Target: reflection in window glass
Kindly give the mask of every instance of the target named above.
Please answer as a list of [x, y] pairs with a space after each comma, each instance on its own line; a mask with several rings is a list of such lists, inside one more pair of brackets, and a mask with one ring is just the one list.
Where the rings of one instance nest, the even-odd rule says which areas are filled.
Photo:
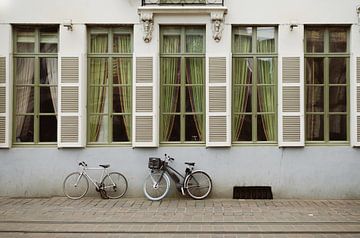
[[307, 29], [305, 33], [306, 39], [306, 52], [309, 53], [324, 52], [324, 30], [322, 29], [313, 29], [309, 28], [311, 29]]

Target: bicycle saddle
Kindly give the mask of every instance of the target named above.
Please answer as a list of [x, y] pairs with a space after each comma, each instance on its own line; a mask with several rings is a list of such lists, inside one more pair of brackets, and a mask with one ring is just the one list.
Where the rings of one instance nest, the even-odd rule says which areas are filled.
[[109, 164], [103, 165], [102, 164], [98, 166], [105, 168], [109, 168], [111, 166]]
[[194, 166], [196, 164], [193, 162], [185, 162], [185, 164], [190, 166]]

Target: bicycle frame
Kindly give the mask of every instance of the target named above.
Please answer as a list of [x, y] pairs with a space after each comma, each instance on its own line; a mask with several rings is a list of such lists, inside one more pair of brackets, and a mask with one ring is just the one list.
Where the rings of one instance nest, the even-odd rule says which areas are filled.
[[[185, 171], [185, 176], [184, 176], [174, 168], [169, 165], [167, 162], [165, 166], [161, 169], [163, 172], [159, 179], [160, 181], [164, 173], [167, 173], [173, 181], [180, 185], [182, 187], [180, 188], [185, 188], [184, 185], [185, 180], [189, 173]], [[179, 179], [179, 182], [175, 181], [176, 180], [172, 177], [175, 176]], [[159, 181], [154, 181], [152, 182], [156, 183]]]
[[[105, 168], [90, 168], [82, 166], [82, 171], [81, 169], [80, 175], [76, 183], [77, 184], [81, 177], [81, 176], [85, 176], [87, 178], [93, 183], [97, 190], [101, 188], [99, 186], [104, 177], [109, 174], [107, 169]], [[102, 170], [101, 176], [99, 182], [96, 180], [91, 178], [86, 172], [88, 170]], [[110, 179], [113, 184], [115, 184], [114, 183], [109, 175]]]

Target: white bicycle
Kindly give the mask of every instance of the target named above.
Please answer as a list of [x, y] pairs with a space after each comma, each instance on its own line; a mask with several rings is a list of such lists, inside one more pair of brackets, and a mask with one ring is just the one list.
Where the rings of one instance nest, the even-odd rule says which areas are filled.
[[[110, 165], [106, 164], [105, 166], [104, 164], [98, 165], [102, 168], [89, 168], [86, 163], [83, 161], [79, 163], [80, 172], [74, 172], [69, 174], [65, 179], [63, 183], [63, 191], [66, 196], [71, 199], [79, 199], [83, 197], [87, 194], [89, 187], [89, 180], [93, 183], [97, 192], [99, 192], [102, 198], [107, 198], [116, 199], [122, 197], [126, 193], [128, 186], [127, 180], [121, 173], [117, 172], [107, 172]], [[92, 179], [87, 173], [86, 170], [102, 170], [101, 176], [99, 180]]]

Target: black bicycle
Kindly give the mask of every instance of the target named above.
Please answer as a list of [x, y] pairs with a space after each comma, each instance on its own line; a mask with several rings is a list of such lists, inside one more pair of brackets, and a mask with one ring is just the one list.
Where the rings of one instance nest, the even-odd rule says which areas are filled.
[[195, 162], [184, 162], [187, 166], [184, 176], [176, 170], [170, 166], [169, 167], [169, 163], [175, 160], [169, 156], [165, 154], [165, 158], [163, 159], [150, 157], [149, 160], [148, 167], [152, 170], [146, 179], [143, 188], [145, 196], [149, 199], [153, 201], [161, 200], [166, 196], [169, 191], [170, 187], [170, 180], [169, 175], [175, 183], [177, 188], [184, 196], [188, 194], [192, 198], [197, 200], [206, 198], [210, 193], [212, 189], [212, 182], [210, 176], [205, 172], [201, 170], [194, 170]]

